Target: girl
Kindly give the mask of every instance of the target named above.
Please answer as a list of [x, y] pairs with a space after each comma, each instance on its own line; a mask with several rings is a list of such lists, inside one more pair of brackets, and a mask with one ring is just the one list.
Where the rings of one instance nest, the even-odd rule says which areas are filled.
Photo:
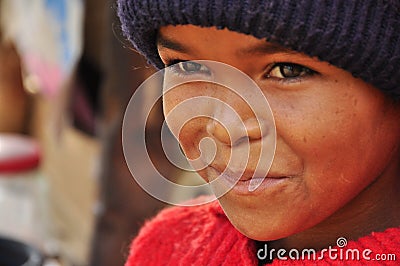
[[[270, 170], [261, 185], [253, 191], [243, 191], [256, 172], [255, 162], [265, 134], [261, 134], [262, 123], [255, 123], [253, 112], [225, 89], [193, 83], [165, 94], [163, 101], [166, 114], [185, 100], [198, 96], [209, 96], [222, 100], [236, 111], [246, 128], [238, 133], [237, 139], [248, 139], [251, 153], [247, 164], [236, 185], [216, 202], [195, 207], [178, 207], [167, 209], [145, 225], [131, 247], [131, 252], [126, 265], [211, 265], [316, 264], [354, 263], [362, 265], [368, 262], [397, 265], [400, 258], [400, 106], [398, 99], [400, 92], [400, 34], [400, 2], [387, 0], [280, 1], [272, 0], [141, 0], [118, 0], [118, 11], [124, 34], [143, 55], [156, 67], [171, 66], [182, 75], [213, 75], [212, 65], [192, 60], [211, 60], [230, 65], [245, 73], [258, 85], [269, 102], [276, 124], [276, 151]], [[200, 140], [211, 137], [216, 145], [216, 155], [212, 162], [198, 173], [209, 183], [227, 169], [227, 158], [240, 146], [228, 133], [223, 125], [208, 118], [201, 118], [186, 123], [179, 134], [179, 142], [188, 159], [198, 158]], [[224, 117], [225, 108], [212, 107], [211, 113]]]

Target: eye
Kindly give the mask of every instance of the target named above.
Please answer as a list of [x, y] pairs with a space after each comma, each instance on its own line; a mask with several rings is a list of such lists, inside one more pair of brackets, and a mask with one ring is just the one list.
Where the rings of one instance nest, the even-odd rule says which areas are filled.
[[317, 72], [306, 67], [298, 64], [290, 63], [278, 63], [274, 65], [273, 65], [271, 69], [268, 73], [267, 76], [268, 78], [287, 79], [292, 79], [301, 78], [314, 75], [318, 73]]
[[211, 72], [209, 68], [203, 64], [198, 63], [193, 61], [182, 61], [174, 64], [170, 66], [171, 70], [178, 74], [183, 75], [189, 75], [200, 74], [211, 75]]
[[178, 68], [179, 66], [180, 71], [188, 73], [199, 72], [201, 72], [208, 71], [207, 67], [201, 64], [195, 62], [187, 61], [186, 62], [182, 62], [178, 63]]

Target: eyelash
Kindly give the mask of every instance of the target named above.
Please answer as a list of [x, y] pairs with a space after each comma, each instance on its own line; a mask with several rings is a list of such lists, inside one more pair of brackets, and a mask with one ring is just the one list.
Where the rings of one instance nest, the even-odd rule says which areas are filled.
[[[264, 74], [264, 78], [271, 79], [275, 79], [279, 81], [286, 82], [296, 82], [305, 78], [311, 77], [315, 75], [320, 74], [318, 72], [305, 66], [299, 64], [287, 62], [278, 62], [280, 63], [275, 63], [270, 66], [272, 67], [267, 68], [267, 72], [268, 73]], [[298, 72], [292, 76], [286, 73], [285, 75], [285, 70], [293, 71], [294, 72]], [[272, 75], [270, 74], [277, 70], [280, 73], [275, 73]], [[282, 77], [278, 77], [279, 74]]]
[[[265, 78], [287, 83], [298, 82], [305, 78], [320, 74], [318, 72], [302, 65], [294, 63], [286, 62], [280, 62], [278, 63], [273, 63], [268, 67], [266, 73], [262, 76]], [[198, 63], [188, 61], [193, 64], [196, 64], [196, 66], [201, 68], [204, 67], [207, 69], [198, 71], [195, 70], [190, 73], [183, 69], [181, 65], [189, 60], [172, 60], [165, 65], [177, 75], [186, 77], [195, 74], [202, 74], [211, 75], [211, 71], [204, 65]], [[297, 72], [297, 75], [289, 76], [283, 72], [286, 70]], [[280, 72], [271, 75], [275, 70]], [[282, 77], [277, 77], [279, 75]]]
[[[166, 64], [166, 67], [168, 67], [170, 71], [177, 75], [182, 77], [186, 77], [192, 75], [212, 75], [211, 71], [204, 65], [199, 63], [194, 62], [187, 60], [173, 60]], [[182, 69], [184, 63], [189, 63], [198, 67], [203, 68], [207, 68], [202, 70], [197, 71], [195, 70], [191, 72], [190, 72], [186, 70]]]

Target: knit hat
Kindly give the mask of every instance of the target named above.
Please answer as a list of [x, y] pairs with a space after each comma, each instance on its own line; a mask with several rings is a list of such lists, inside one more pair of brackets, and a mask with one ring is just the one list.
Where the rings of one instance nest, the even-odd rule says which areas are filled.
[[118, 0], [118, 14], [121, 21], [123, 34], [132, 42], [136, 50], [145, 55], [149, 62], [158, 68], [164, 67], [157, 51], [156, 44], [157, 31], [159, 27], [167, 25], [182, 25], [189, 24], [207, 27], [214, 26], [254, 36], [258, 38], [265, 38], [270, 42], [274, 42], [286, 47], [330, 63], [344, 69], [385, 92], [400, 97], [400, 0], [239, 0]]

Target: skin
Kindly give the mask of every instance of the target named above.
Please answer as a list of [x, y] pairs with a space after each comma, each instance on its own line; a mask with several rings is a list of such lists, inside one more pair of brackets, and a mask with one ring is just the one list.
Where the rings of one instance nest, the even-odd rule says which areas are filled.
[[[270, 241], [273, 248], [321, 248], [335, 244], [338, 237], [353, 239], [400, 224], [400, 144], [400, 105], [384, 95], [377, 89], [343, 70], [316, 59], [275, 46], [263, 40], [224, 29], [202, 28], [190, 25], [162, 27], [159, 32], [158, 51], [161, 58], [166, 65], [188, 60], [210, 60], [222, 62], [235, 67], [247, 74], [256, 82], [269, 102], [275, 119], [277, 134], [276, 152], [270, 172], [279, 177], [284, 177], [284, 181], [269, 188], [244, 195], [231, 190], [218, 200], [232, 224], [242, 233], [254, 240]], [[212, 138], [218, 147], [212, 166], [198, 172], [207, 181], [214, 180], [223, 169], [235, 145], [228, 139], [223, 127], [207, 118], [197, 118], [185, 124], [180, 133], [179, 141], [187, 157], [193, 159], [199, 156], [199, 141], [206, 137]], [[247, 124], [245, 133], [250, 140], [251, 154], [246, 169], [250, 174], [259, 153], [262, 137], [256, 124], [250, 122], [253, 115], [248, 107], [222, 87], [193, 83], [171, 91], [164, 96], [164, 110], [166, 114], [184, 100], [197, 96], [207, 95], [223, 100], [233, 107]], [[193, 66], [180, 63], [177, 68], [183, 72]], [[279, 67], [278, 63], [298, 64], [292, 72], [289, 66]], [[215, 107], [214, 112], [224, 112]], [[203, 74], [201, 67], [197, 74]], [[247, 51], [251, 47], [259, 47]]]

